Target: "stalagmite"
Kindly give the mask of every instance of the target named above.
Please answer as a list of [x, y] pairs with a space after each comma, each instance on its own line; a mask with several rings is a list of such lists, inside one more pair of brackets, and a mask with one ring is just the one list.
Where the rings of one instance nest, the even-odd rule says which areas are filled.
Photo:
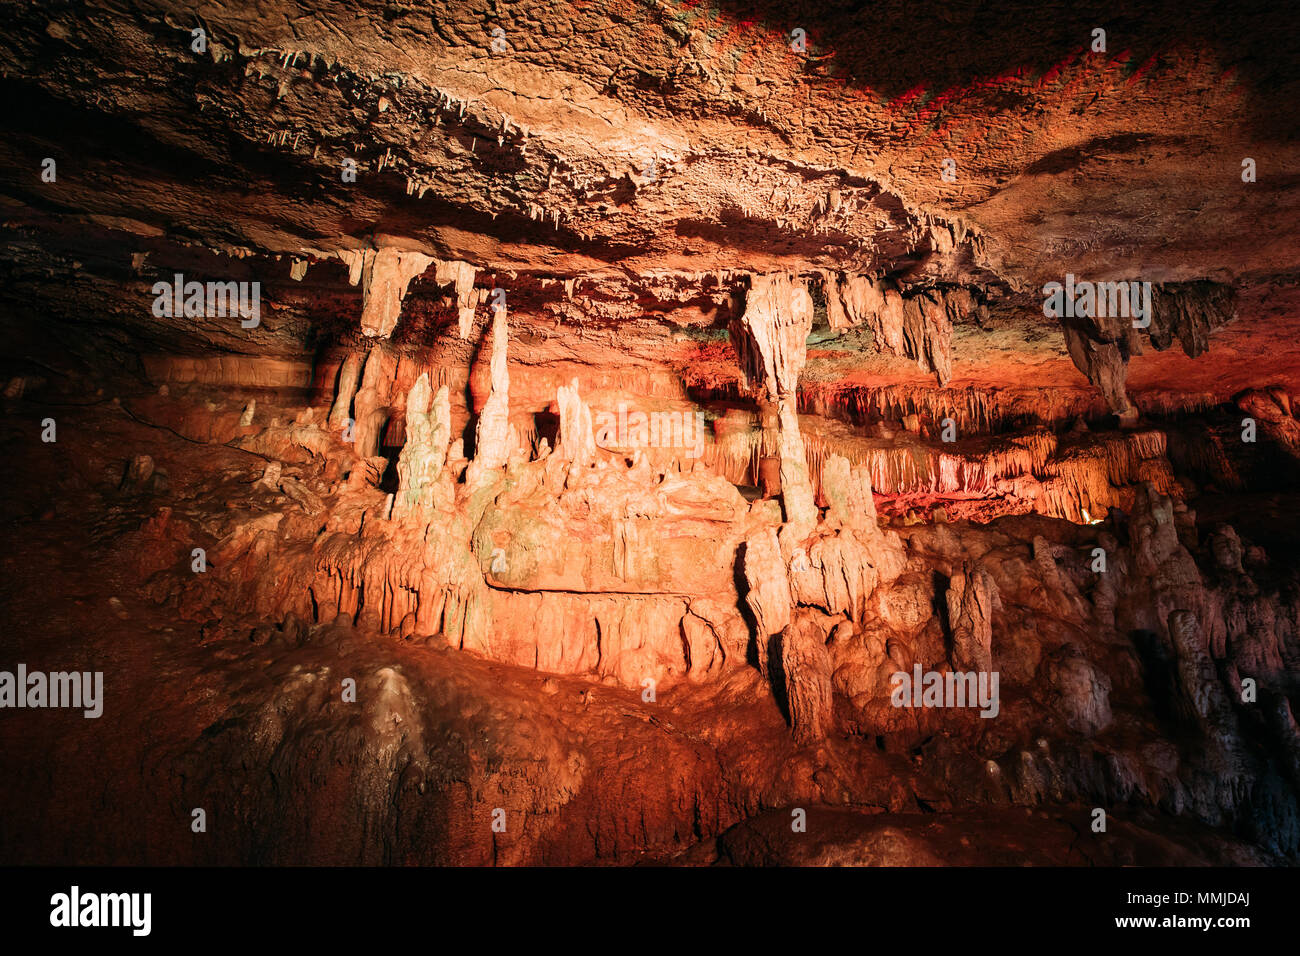
[[349, 352], [344, 361], [339, 372], [336, 396], [327, 421], [332, 428], [343, 428], [352, 416], [352, 405], [356, 392], [364, 358], [359, 352]]
[[782, 630], [780, 641], [782, 674], [794, 740], [801, 745], [814, 744], [826, 738], [833, 729], [832, 660], [825, 644], [825, 634], [815, 621], [802, 617]]
[[428, 373], [421, 375], [408, 394], [406, 405], [405, 424], [406, 440], [396, 466], [399, 482], [393, 510], [394, 517], [399, 519], [409, 514], [424, 512], [433, 502], [432, 487], [441, 475], [451, 437], [449, 393], [445, 384], [433, 396]]
[[596, 447], [590, 410], [579, 396], [578, 380], [574, 379], [569, 386], [561, 386], [557, 388], [556, 400], [559, 412], [560, 426], [555, 456], [572, 462], [575, 467], [584, 466], [593, 461], [596, 455]]
[[396, 363], [395, 357], [381, 346], [376, 345], [368, 352], [362, 377], [361, 388], [357, 391], [353, 404], [355, 412], [355, 453], [362, 458], [371, 458], [379, 454], [384, 428], [388, 418], [393, 374]]
[[1203, 723], [1209, 731], [1217, 735], [1228, 736], [1235, 722], [1232, 709], [1213, 661], [1208, 653], [1205, 639], [1195, 613], [1181, 608], [1171, 612], [1167, 622], [1170, 639], [1177, 663], [1178, 686], [1181, 694], [1177, 703], [1180, 714], [1186, 719]]
[[790, 624], [793, 604], [785, 563], [782, 557], [775, 530], [769, 528], [745, 540], [743, 559], [743, 572], [749, 589], [745, 600], [756, 622], [757, 659], [764, 676], [768, 673], [769, 638], [773, 635], [779, 633]]
[[491, 390], [477, 422], [474, 458], [467, 472], [467, 482], [472, 485], [484, 474], [497, 471], [505, 466], [515, 444], [511, 439], [511, 429], [509, 421], [509, 376], [507, 360], [508, 336], [506, 309], [499, 306], [493, 310], [490, 365]]
[[1079, 645], [1066, 645], [1060, 656], [1049, 660], [1046, 668], [1048, 681], [1053, 693], [1053, 705], [1065, 718], [1067, 726], [1077, 732], [1093, 736], [1113, 723], [1110, 696], [1113, 686], [1106, 673], [1088, 658]]

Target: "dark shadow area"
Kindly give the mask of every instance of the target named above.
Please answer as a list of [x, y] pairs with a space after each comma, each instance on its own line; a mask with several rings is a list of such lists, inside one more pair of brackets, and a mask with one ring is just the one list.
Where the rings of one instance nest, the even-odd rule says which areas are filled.
[[[1078, 56], [1089, 55], [1093, 28], [1106, 29], [1108, 60], [1127, 52], [1130, 73], [1155, 57], [1167, 63], [1183, 49], [1212, 51], [1226, 69], [1222, 84], [1245, 83], [1253, 131], [1260, 138], [1293, 139], [1300, 131], [1300, 114], [1293, 105], [1300, 82], [1300, 8], [1286, 0], [1247, 5], [1201, 0], [1140, 0], [1134, 3], [1017, 1], [955, 5], [941, 0], [888, 0], [866, 3], [855, 0], [797, 0], [793, 2], [721, 0], [716, 5], [728, 19], [757, 22], [763, 29], [784, 39], [797, 27], [807, 31], [808, 52], [805, 73], [859, 89], [869, 89], [891, 100], [916, 92], [921, 102], [945, 92], [987, 84], [1021, 71], [1038, 77]], [[704, 8], [680, 3], [678, 18], [696, 20]]]

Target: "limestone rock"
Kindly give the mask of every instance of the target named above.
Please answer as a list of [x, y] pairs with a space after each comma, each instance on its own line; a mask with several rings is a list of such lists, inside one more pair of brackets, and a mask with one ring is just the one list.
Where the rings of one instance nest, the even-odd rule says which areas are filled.
[[784, 628], [781, 634], [781, 669], [794, 739], [800, 745], [814, 744], [825, 739], [833, 730], [832, 663], [825, 642], [825, 634], [815, 621], [802, 617]]
[[557, 390], [556, 399], [559, 410], [560, 426], [555, 456], [573, 463], [575, 467], [589, 464], [596, 458], [596, 447], [590, 410], [579, 395], [577, 379], [568, 386], [560, 386]]
[[833, 454], [821, 471], [820, 485], [827, 504], [826, 524], [833, 528], [875, 528], [877, 517], [869, 470], [863, 466], [853, 467], [848, 459]]
[[329, 415], [328, 422], [331, 428], [344, 428], [348, 420], [352, 418], [352, 405], [357, 389], [364, 358], [358, 352], [349, 352], [342, 365], [338, 377], [336, 395]]
[[961, 671], [991, 672], [993, 668], [992, 651], [992, 616], [997, 590], [991, 576], [984, 569], [966, 565], [961, 572], [952, 575], [945, 597], [952, 636], [952, 661], [955, 669]]
[[446, 458], [451, 431], [448, 387], [442, 385], [436, 396], [431, 395], [429, 376], [425, 372], [408, 393], [406, 408], [406, 440], [397, 463], [399, 486], [394, 506], [394, 518], [400, 518], [413, 513], [424, 513], [433, 503], [433, 487], [440, 477]]
[[479, 476], [504, 468], [515, 444], [511, 438], [509, 418], [509, 376], [507, 363], [508, 331], [505, 308], [493, 310], [490, 369], [491, 373], [491, 392], [479, 416], [476, 431], [475, 454], [467, 472], [467, 480], [474, 485]]
[[383, 246], [377, 250], [364, 252], [362, 259], [361, 279], [363, 290], [363, 307], [361, 319], [361, 332], [370, 337], [388, 338], [396, 327], [401, 313], [401, 305], [410, 281], [423, 273], [435, 259], [418, 252], [401, 250], [390, 246]]
[[789, 625], [793, 603], [785, 565], [774, 529], [767, 529], [747, 539], [744, 546], [743, 571], [748, 587], [746, 602], [755, 619], [760, 665], [766, 668], [767, 639]]
[[1111, 682], [1108, 675], [1074, 647], [1069, 652], [1049, 663], [1047, 669], [1048, 677], [1055, 696], [1055, 705], [1064, 715], [1068, 726], [1079, 733], [1093, 735], [1107, 728], [1113, 720], [1110, 704]]
[[731, 327], [731, 336], [740, 360], [742, 372], [748, 380], [762, 386], [767, 401], [776, 405], [778, 453], [781, 459], [780, 471], [782, 499], [786, 520], [809, 531], [816, 522], [817, 512], [799, 429], [797, 410], [797, 382], [806, 357], [806, 341], [811, 328], [813, 309], [811, 298], [803, 284], [792, 280], [788, 275], [753, 275], [746, 298], [744, 314]]
[[460, 338], [464, 339], [468, 337], [473, 325], [475, 309], [474, 285], [476, 274], [475, 268], [469, 263], [458, 261], [445, 261], [434, 259], [435, 271], [435, 279], [440, 285], [453, 284], [458, 314], [458, 330]]

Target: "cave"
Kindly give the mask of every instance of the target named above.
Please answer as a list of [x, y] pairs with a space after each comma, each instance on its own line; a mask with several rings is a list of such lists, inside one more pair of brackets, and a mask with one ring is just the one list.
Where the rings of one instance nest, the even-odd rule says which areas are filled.
[[1300, 863], [1300, 285], [1297, 13], [1278, 2], [1228, 16], [1209, 0], [1094, 4], [684, 0], [204, 1], [63, 0], [4, 5], [0, 81], [9, 115], [0, 142], [2, 450], [13, 480], [0, 500], [0, 865], [95, 866], [1290, 866]]

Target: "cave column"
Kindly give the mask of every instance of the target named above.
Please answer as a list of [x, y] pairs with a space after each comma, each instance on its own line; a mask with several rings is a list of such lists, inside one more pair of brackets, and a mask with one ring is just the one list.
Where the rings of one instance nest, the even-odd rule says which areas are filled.
[[763, 400], [776, 409], [776, 443], [779, 456], [783, 506], [787, 522], [810, 531], [815, 526], [818, 515], [798, 422], [797, 381], [806, 359], [806, 342], [811, 330], [813, 315], [812, 299], [804, 285], [785, 274], [753, 275], [747, 295], [744, 312], [730, 330], [746, 381], [763, 384]]
[[493, 307], [490, 368], [491, 385], [489, 395], [479, 416], [476, 431], [474, 458], [467, 471], [466, 480], [468, 484], [474, 485], [479, 477], [504, 468], [516, 443], [512, 438], [509, 417], [509, 377], [507, 360], [508, 330], [505, 306]]

